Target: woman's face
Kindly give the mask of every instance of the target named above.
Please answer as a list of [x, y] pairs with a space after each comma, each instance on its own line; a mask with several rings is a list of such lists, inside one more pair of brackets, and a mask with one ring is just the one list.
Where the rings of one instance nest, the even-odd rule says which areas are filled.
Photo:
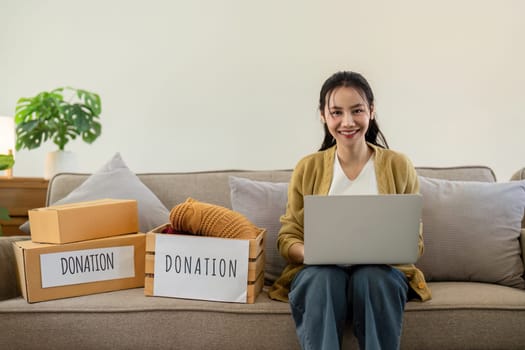
[[357, 145], [365, 144], [365, 135], [368, 129], [370, 119], [373, 118], [373, 108], [369, 107], [367, 102], [359, 92], [359, 91], [351, 87], [339, 87], [328, 93], [327, 101], [323, 112], [321, 118], [326, 124], [330, 133], [334, 138], [338, 147], [353, 147]]

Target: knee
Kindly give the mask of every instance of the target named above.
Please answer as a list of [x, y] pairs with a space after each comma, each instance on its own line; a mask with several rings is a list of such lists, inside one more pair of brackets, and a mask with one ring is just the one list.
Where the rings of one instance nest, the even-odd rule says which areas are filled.
[[321, 297], [325, 294], [330, 294], [336, 292], [341, 292], [345, 293], [347, 289], [348, 277], [347, 272], [336, 266], [313, 266], [305, 266], [297, 275], [293, 281], [291, 287], [291, 293], [295, 295], [301, 295], [306, 296], [312, 293], [315, 293], [317, 297]]
[[362, 266], [355, 267], [351, 275], [351, 283], [354, 291], [366, 290], [372, 293], [379, 293], [388, 292], [386, 293], [398, 292], [402, 295], [407, 293], [408, 285], [405, 278], [402, 273], [398, 271], [394, 268], [386, 265], [364, 265]]
[[319, 265], [317, 266], [307, 266], [305, 269], [306, 274], [314, 281], [319, 284], [324, 285], [328, 285], [333, 284], [338, 285], [345, 282], [347, 278], [347, 273], [341, 268], [336, 266], [328, 265], [323, 266]]
[[307, 308], [312, 315], [319, 315], [323, 313], [325, 309], [336, 306], [346, 309], [348, 284], [349, 278], [346, 271], [336, 266], [305, 266], [297, 275], [292, 283], [289, 295], [289, 300], [292, 308], [303, 313]]

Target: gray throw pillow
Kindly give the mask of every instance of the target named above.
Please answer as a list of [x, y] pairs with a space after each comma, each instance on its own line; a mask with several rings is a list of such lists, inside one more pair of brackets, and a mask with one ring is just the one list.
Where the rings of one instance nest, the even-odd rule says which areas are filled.
[[[107, 198], [118, 199], [137, 199], [139, 216], [139, 227], [141, 232], [147, 232], [159, 225], [163, 224], [169, 221], [169, 211], [149, 188], [141, 182], [139, 178], [127, 167], [119, 153], [116, 153], [110, 160], [95, 173], [90, 176], [81, 185], [71, 192], [65, 197], [51, 205], [56, 205], [87, 201]], [[30, 233], [29, 221], [19, 227], [23, 232]]]
[[267, 229], [266, 235], [265, 252], [266, 256], [265, 269], [265, 284], [272, 284], [280, 275], [282, 271], [287, 264], [284, 258], [280, 254], [277, 248], [277, 237], [281, 226], [280, 221], [280, 216], [284, 214], [286, 209], [288, 183], [282, 183], [258, 181], [245, 178], [230, 176], [229, 181], [231, 192], [232, 209], [242, 214], [258, 227]]
[[521, 223], [525, 210], [525, 181], [516, 181], [505, 183], [496, 183], [451, 181], [419, 177], [420, 191], [423, 196], [423, 212], [422, 216], [425, 250], [417, 265], [424, 273], [429, 281], [472, 281], [494, 283], [524, 289], [525, 283], [523, 276], [524, 271], [519, 240]]

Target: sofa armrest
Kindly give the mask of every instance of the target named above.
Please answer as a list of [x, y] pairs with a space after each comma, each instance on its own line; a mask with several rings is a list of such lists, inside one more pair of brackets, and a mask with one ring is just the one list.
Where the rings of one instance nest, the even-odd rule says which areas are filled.
[[2, 236], [0, 239], [0, 300], [10, 299], [21, 295], [20, 292], [17, 281], [17, 271], [15, 255], [12, 243], [16, 241], [25, 240], [30, 238], [27, 236]]

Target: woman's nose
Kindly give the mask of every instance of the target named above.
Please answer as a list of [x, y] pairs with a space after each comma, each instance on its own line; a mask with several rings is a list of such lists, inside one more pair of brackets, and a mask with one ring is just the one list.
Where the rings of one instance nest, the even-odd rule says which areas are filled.
[[343, 125], [354, 125], [354, 121], [353, 117], [351, 113], [345, 113], [343, 117]]

